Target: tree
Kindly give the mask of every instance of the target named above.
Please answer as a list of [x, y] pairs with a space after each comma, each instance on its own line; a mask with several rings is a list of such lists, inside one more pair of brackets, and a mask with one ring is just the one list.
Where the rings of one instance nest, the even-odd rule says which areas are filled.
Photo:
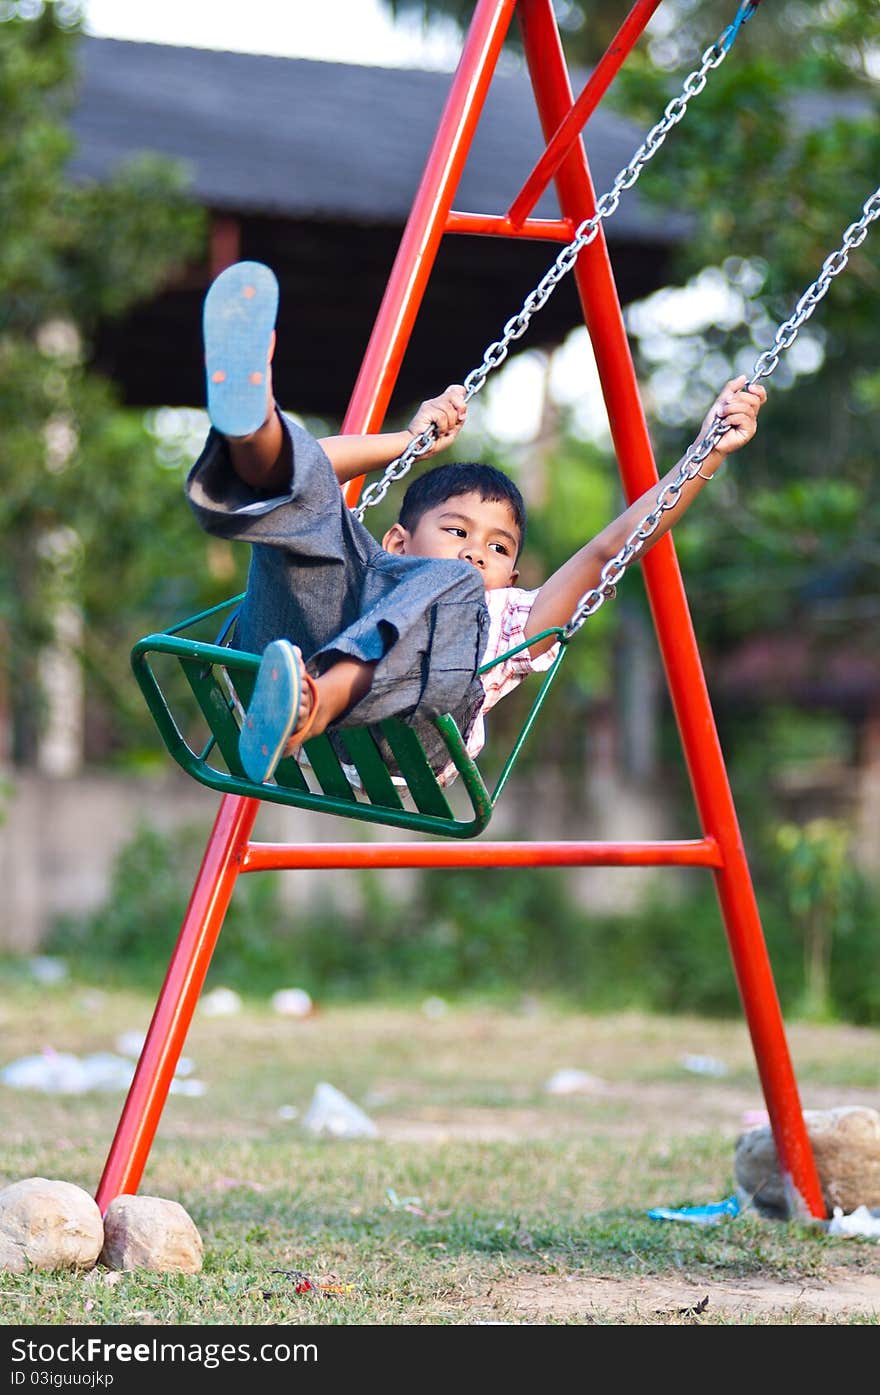
[[[0, 666], [0, 709], [4, 688], [12, 717], [12, 754], [19, 763], [34, 761], [44, 706], [38, 655], [56, 636], [60, 614], [82, 614], [82, 662], [112, 692], [126, 667], [135, 599], [143, 603], [164, 570], [168, 587], [179, 568], [171, 549], [187, 519], [179, 501], [179, 479], [163, 467], [142, 415], [120, 409], [109, 384], [88, 370], [89, 340], [99, 318], [116, 315], [163, 284], [204, 248], [203, 215], [186, 194], [182, 173], [167, 162], [144, 156], [102, 186], [73, 182], [66, 170], [74, 147], [65, 123], [73, 96], [80, 17], [78, 6], [60, 1], [42, 6], [5, 5], [0, 24], [0, 428]], [[166, 506], [174, 491], [176, 515]]]
[[[697, 396], [686, 426], [698, 419], [711, 383], [730, 371], [748, 372], [820, 268], [875, 187], [880, 153], [876, 93], [866, 76], [880, 37], [880, 21], [873, 6], [842, 4], [805, 17], [796, 49], [783, 66], [763, 55], [730, 61], [720, 70], [641, 186], [659, 209], [674, 204], [693, 213], [693, 232], [679, 258], [679, 275], [697, 287], [709, 266], [728, 291], [726, 319], [668, 335], [665, 350], [637, 331], [638, 314], [630, 317], [649, 398], [653, 383], [672, 367], [683, 398]], [[727, 641], [758, 625], [791, 625], [793, 602], [809, 611], [808, 624], [823, 624], [818, 578], [852, 593], [878, 585], [874, 542], [880, 506], [873, 462], [878, 396], [875, 343], [878, 242], [876, 231], [858, 250], [768, 384], [772, 396], [756, 444], [745, 454], [716, 509], [702, 511], [684, 543], [695, 566], [706, 565], [714, 593], [723, 597], [715, 640]], [[668, 89], [665, 78], [637, 63], [622, 80], [621, 97], [630, 112], [647, 121]], [[680, 425], [662, 426], [658, 434], [674, 450], [682, 439]], [[801, 9], [790, 5], [793, 24]]]

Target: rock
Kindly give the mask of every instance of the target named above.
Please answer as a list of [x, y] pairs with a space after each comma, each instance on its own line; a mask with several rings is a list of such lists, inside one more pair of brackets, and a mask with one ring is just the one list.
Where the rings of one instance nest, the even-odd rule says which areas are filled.
[[[880, 1206], [880, 1112], [863, 1106], [842, 1106], [828, 1110], [804, 1110], [804, 1119], [811, 1142], [828, 1215], [832, 1215], [836, 1207], [849, 1214], [860, 1205], [872, 1208]], [[781, 1177], [771, 1128], [767, 1125], [748, 1130], [738, 1138], [735, 1150], [734, 1170], [741, 1202], [751, 1201], [762, 1214], [776, 1218], [790, 1218], [790, 1206]]]
[[104, 1245], [100, 1258], [112, 1270], [146, 1269], [160, 1271], [200, 1272], [202, 1266], [203, 1244], [197, 1228], [185, 1209], [177, 1202], [156, 1197], [137, 1195], [120, 1195], [110, 1203], [104, 1217]]
[[33, 1177], [14, 1183], [0, 1191], [0, 1268], [15, 1273], [25, 1273], [30, 1269], [91, 1269], [97, 1261], [104, 1239], [103, 1225], [100, 1211], [93, 1197], [78, 1186], [64, 1181]]

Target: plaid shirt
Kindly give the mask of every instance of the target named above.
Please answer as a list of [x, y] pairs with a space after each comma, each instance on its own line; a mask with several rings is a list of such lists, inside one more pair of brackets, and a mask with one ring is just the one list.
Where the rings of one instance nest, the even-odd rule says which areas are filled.
[[[486, 592], [486, 601], [490, 619], [488, 639], [481, 663], [485, 665], [525, 641], [524, 630], [538, 591], [510, 587], [493, 589]], [[485, 695], [484, 702], [466, 739], [466, 748], [472, 759], [482, 750], [486, 739], [484, 715], [502, 698], [515, 688], [529, 673], [544, 671], [550, 667], [558, 653], [559, 645], [555, 642], [547, 651], [533, 659], [527, 648], [483, 674], [481, 679]], [[436, 776], [441, 785], [449, 784], [457, 775], [455, 765], [450, 761]]]

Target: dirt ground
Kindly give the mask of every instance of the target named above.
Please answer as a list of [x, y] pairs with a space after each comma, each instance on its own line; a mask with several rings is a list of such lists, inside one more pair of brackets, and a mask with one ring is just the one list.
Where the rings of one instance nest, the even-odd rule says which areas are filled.
[[523, 1323], [571, 1320], [586, 1323], [597, 1319], [649, 1324], [698, 1320], [702, 1311], [727, 1316], [733, 1321], [762, 1320], [785, 1314], [786, 1320], [813, 1324], [824, 1320], [837, 1321], [848, 1314], [870, 1315], [880, 1321], [880, 1275], [855, 1274], [849, 1270], [840, 1270], [830, 1282], [818, 1287], [809, 1282], [792, 1283], [752, 1280], [720, 1284], [650, 1277], [626, 1279], [590, 1276], [526, 1276], [494, 1288], [475, 1312], [476, 1321], [491, 1320], [492, 1309], [515, 1310]]
[[[727, 1317], [733, 1322], [779, 1320], [805, 1323], [838, 1322], [848, 1314], [873, 1317], [880, 1323], [880, 1249], [877, 1245], [877, 1274], [860, 1274], [841, 1267], [830, 1280], [784, 1283], [761, 1279], [724, 1283], [637, 1276], [626, 1278], [586, 1275], [526, 1275], [494, 1286], [491, 1292], [477, 1298], [473, 1308], [475, 1323], [571, 1321], [612, 1321], [645, 1325], [699, 1322], [701, 1312]], [[592, 1088], [595, 1095], [627, 1105], [616, 1120], [603, 1119], [603, 1131], [629, 1136], [653, 1131], [681, 1136], [715, 1126], [730, 1135], [731, 1149], [756, 1103], [754, 1091], [723, 1090], [698, 1081], [641, 1085], [633, 1082], [609, 1084], [597, 1078]], [[458, 1108], [453, 1112], [428, 1107], [382, 1121], [385, 1137], [430, 1144], [455, 1140], [493, 1142], [559, 1133], [560, 1123], [537, 1110]], [[833, 1088], [811, 1090], [810, 1106], [819, 1109], [857, 1104], [877, 1109], [877, 1091]], [[572, 1129], [583, 1127], [572, 1118]]]
[[[714, 1130], [730, 1137], [732, 1148], [737, 1137], [757, 1120], [755, 1111], [760, 1113], [764, 1105], [756, 1089], [738, 1089], [727, 1084], [722, 1092], [714, 1085], [691, 1079], [681, 1082], [609, 1082], [597, 1078], [579, 1094], [622, 1106], [618, 1112], [602, 1114], [602, 1132], [610, 1137], [637, 1137], [650, 1134], [679, 1137]], [[584, 1126], [580, 1114], [572, 1112], [567, 1119], [535, 1108], [413, 1106], [406, 1110], [382, 1115], [382, 1135], [388, 1139], [410, 1142], [500, 1142], [581, 1132]], [[820, 1110], [856, 1105], [876, 1110], [880, 1104], [876, 1090], [834, 1087], [814, 1087], [810, 1092], [808, 1108]]]

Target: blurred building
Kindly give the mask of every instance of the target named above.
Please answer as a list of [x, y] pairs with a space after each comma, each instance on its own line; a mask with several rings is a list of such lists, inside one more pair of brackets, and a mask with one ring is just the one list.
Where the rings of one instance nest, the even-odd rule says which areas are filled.
[[[449, 89], [450, 75], [88, 38], [81, 43], [81, 81], [71, 127], [80, 147], [71, 169], [75, 177], [100, 181], [133, 155], [150, 150], [184, 162], [195, 196], [211, 214], [213, 265], [244, 257], [266, 262], [278, 273], [282, 292], [276, 379], [279, 397], [300, 412], [334, 419], [343, 415]], [[558, 253], [560, 244], [469, 236], [446, 236], [400, 378], [397, 400], [403, 407], [472, 369]], [[98, 367], [119, 384], [129, 405], [201, 405], [203, 398], [199, 308], [213, 269], [209, 261], [130, 314], [103, 327], [98, 339]], [[529, 79], [524, 71], [496, 74], [455, 203], [459, 211], [504, 214], [544, 148]], [[667, 282], [671, 250], [688, 229], [682, 214], [649, 206], [636, 189], [626, 193], [606, 229], [622, 304], [645, 295]], [[606, 191], [644, 136], [636, 125], [602, 108], [586, 128], [586, 148], [598, 194]], [[583, 319], [571, 277], [554, 292], [520, 347], [554, 346]], [[534, 210], [537, 217], [559, 216], [552, 190]]]

